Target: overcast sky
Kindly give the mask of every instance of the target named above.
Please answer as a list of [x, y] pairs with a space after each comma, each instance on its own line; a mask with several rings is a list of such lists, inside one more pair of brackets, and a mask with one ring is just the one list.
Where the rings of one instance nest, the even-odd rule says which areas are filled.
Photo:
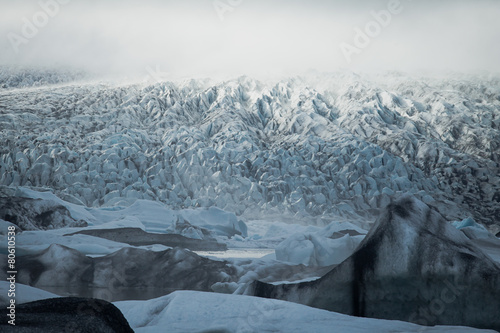
[[[388, 11], [388, 1], [266, 0], [182, 0], [175, 1], [73, 0], [59, 6], [54, 16], [46, 15], [40, 3], [50, 3], [58, 0], [23, 1], [15, 0], [0, 0], [0, 64], [21, 64], [55, 66], [73, 66], [107, 74], [143, 75], [149, 70], [159, 70], [175, 77], [205, 77], [216, 76], [297, 74], [310, 69], [329, 71], [345, 68], [357, 71], [400, 70], [404, 71], [439, 70], [500, 72], [500, 0], [448, 1], [400, 0], [399, 13], [392, 14], [387, 24], [374, 33], [365, 47], [349, 48], [350, 63], [342, 52], [341, 45], [355, 47], [356, 29], [377, 28], [372, 12]], [[25, 27], [34, 23], [37, 32]]]

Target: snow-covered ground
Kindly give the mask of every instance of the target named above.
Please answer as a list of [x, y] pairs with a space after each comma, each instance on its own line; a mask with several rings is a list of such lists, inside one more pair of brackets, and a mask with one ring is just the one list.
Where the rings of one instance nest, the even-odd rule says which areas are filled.
[[[492, 332], [494, 331], [474, 329], [466, 327], [448, 326], [426, 327], [404, 322], [354, 317], [308, 307], [303, 305], [276, 300], [272, 300], [240, 295], [234, 295], [189, 291], [177, 291], [169, 295], [145, 301], [123, 301], [114, 303], [122, 312], [135, 332], [179, 332], [232, 332], [236, 333], [245, 332], [281, 332], [285, 333], [322, 332], [329, 333], [333, 330], [340, 332], [436, 332]], [[19, 294], [17, 299], [19, 304], [42, 299], [57, 297], [57, 295], [24, 285], [18, 283], [17, 288]], [[8, 283], [0, 280], [0, 304], [6, 301], [5, 292], [8, 288]]]
[[354, 317], [317, 309], [293, 303], [238, 295], [227, 295], [187, 291], [182, 291], [163, 297], [144, 302], [138, 301], [127, 301], [114, 303], [128, 319], [132, 328], [137, 332], [157, 332], [168, 328], [169, 332], [272, 332], [301, 333], [305, 332], [328, 333], [333, 332], [395, 332], [469, 332], [484, 331], [469, 328], [444, 326], [432, 327], [426, 327], [399, 321], [380, 320]]

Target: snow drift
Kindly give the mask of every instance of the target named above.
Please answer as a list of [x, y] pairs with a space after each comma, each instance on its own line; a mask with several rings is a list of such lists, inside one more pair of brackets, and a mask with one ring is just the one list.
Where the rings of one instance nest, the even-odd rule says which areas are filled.
[[114, 303], [129, 321], [132, 328], [138, 333], [155, 333], [168, 328], [168, 332], [225, 332], [299, 333], [310, 332], [321, 333], [342, 332], [365, 333], [408, 332], [480, 332], [472, 328], [443, 326], [439, 327], [425, 327], [404, 322], [352, 317], [288, 302], [237, 295], [226, 295], [213, 293], [186, 291], [178, 291], [166, 296], [146, 301], [126, 301]]

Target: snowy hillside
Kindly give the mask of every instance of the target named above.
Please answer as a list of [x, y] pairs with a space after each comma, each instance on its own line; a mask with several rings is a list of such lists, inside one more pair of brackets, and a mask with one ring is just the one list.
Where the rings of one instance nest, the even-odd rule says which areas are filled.
[[[379, 210], [389, 202], [392, 195], [409, 191], [422, 201], [436, 207], [449, 220], [460, 220], [469, 216], [487, 225], [496, 234], [500, 229], [500, 79], [488, 77], [451, 76], [446, 78], [415, 78], [392, 72], [376, 78], [341, 72], [330, 74], [316, 74], [273, 82], [260, 82], [244, 76], [224, 83], [205, 80], [159, 83], [151, 85], [72, 84], [15, 89], [18, 83], [0, 91], [0, 185], [46, 187], [89, 206], [128, 205], [136, 199], [159, 200], [172, 208], [217, 207], [244, 217], [292, 217], [310, 223], [326, 224], [333, 217], [374, 219]], [[34, 78], [40, 82], [53, 82], [52, 78]]]

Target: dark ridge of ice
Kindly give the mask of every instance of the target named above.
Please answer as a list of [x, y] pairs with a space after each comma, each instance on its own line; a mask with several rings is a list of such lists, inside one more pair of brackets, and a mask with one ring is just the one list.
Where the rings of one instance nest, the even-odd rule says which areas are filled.
[[217, 261], [202, 257], [188, 250], [175, 248], [157, 252], [138, 248], [124, 248], [105, 256], [99, 257], [88, 257], [76, 250], [57, 244], [53, 244], [47, 249], [36, 254], [19, 257], [17, 282], [23, 284], [47, 290], [54, 290], [63, 295], [86, 295], [109, 300], [122, 299], [133, 289], [138, 291], [143, 290], [152, 298], [161, 296], [176, 290], [188, 290], [211, 291], [211, 286], [217, 282], [229, 282], [232, 276], [236, 276], [236, 270], [225, 261]]
[[66, 207], [54, 201], [49, 200], [7, 196], [1, 196], [4, 194], [0, 192], [0, 219], [10, 222], [16, 225], [22, 230], [42, 230], [66, 227], [84, 227], [88, 225], [86, 221], [74, 219]]
[[376, 318], [402, 320], [427, 325], [459, 325], [500, 330], [500, 266], [478, 248], [462, 233], [444, 220], [440, 214], [412, 196], [405, 196], [389, 204], [353, 255], [316, 281], [293, 284], [273, 285], [257, 281], [253, 284], [253, 295], [287, 300], [345, 314]]
[[141, 246], [159, 244], [171, 247], [178, 247], [187, 248], [194, 251], [218, 251], [227, 250], [227, 245], [222, 243], [217, 242], [214, 238], [206, 236], [208, 237], [202, 240], [189, 238], [176, 234], [166, 234], [150, 233], [138, 228], [118, 228], [114, 229], [96, 229], [82, 230], [65, 236], [69, 236], [77, 234], [83, 234], [102, 238], [118, 242], [125, 243], [135, 246]]

